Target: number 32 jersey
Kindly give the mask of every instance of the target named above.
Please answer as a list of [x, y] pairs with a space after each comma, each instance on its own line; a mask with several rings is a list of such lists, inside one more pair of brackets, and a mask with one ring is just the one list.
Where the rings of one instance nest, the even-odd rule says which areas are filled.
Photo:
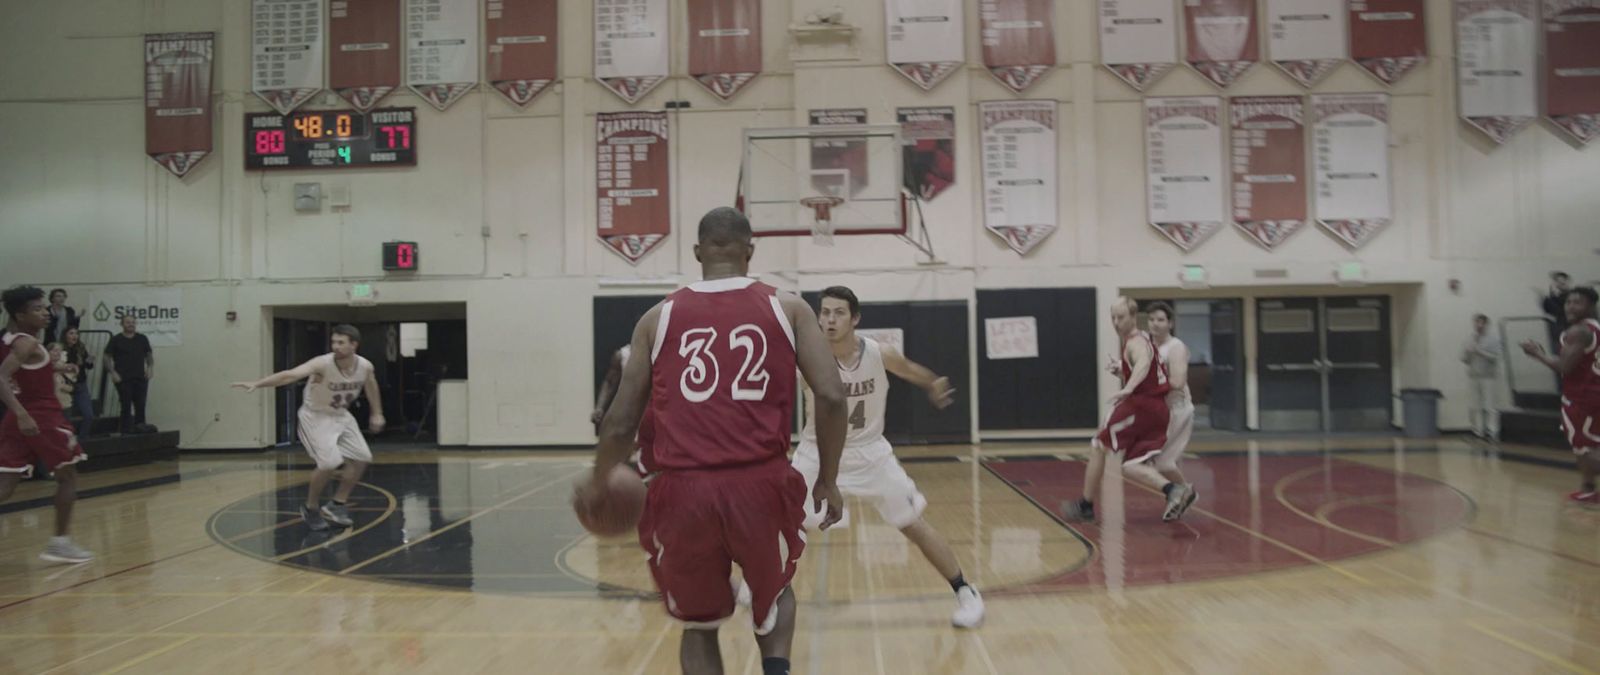
[[662, 470], [712, 469], [787, 460], [797, 372], [794, 333], [773, 287], [742, 276], [698, 282], [671, 294], [661, 307], [652, 354], [651, 414], [654, 418], [653, 467]]
[[[883, 438], [886, 401], [889, 383], [879, 343], [869, 338], [857, 337], [860, 346], [859, 359], [852, 369], [839, 364], [839, 373], [847, 394], [847, 408], [846, 447], [863, 448], [871, 446]], [[810, 388], [806, 389], [805, 424], [802, 437], [805, 441], [816, 443], [814, 404]]]
[[344, 412], [361, 395], [367, 380], [373, 374], [373, 364], [359, 355], [355, 355], [356, 367], [349, 375], [341, 371], [335, 360], [335, 355], [331, 352], [313, 359], [313, 372], [307, 380], [304, 392], [302, 407], [315, 412], [330, 414]]

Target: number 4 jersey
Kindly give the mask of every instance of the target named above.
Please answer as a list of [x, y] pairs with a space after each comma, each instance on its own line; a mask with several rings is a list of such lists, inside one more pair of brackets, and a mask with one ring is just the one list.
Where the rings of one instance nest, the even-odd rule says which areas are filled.
[[334, 354], [330, 352], [313, 359], [313, 371], [307, 381], [304, 392], [302, 407], [311, 411], [330, 414], [343, 412], [360, 396], [367, 381], [374, 371], [370, 361], [358, 355], [354, 357], [356, 362], [353, 371], [349, 373], [343, 372], [336, 362]]
[[[847, 409], [846, 446], [852, 448], [864, 448], [872, 445], [883, 438], [886, 401], [889, 385], [880, 345], [872, 339], [857, 336], [860, 345], [859, 358], [852, 368], [839, 364], [839, 373], [847, 394]], [[802, 439], [814, 443], [816, 439], [814, 408], [810, 390], [807, 388], [804, 427]]]
[[773, 287], [742, 277], [700, 281], [670, 295], [661, 307], [653, 349], [651, 412], [654, 419], [653, 468], [664, 470], [712, 469], [787, 460], [796, 380], [795, 335]]

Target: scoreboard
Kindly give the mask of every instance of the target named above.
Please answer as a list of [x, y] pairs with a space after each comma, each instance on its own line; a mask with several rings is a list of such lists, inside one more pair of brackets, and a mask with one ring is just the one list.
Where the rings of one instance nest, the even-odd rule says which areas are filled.
[[287, 115], [275, 113], [248, 113], [245, 117], [245, 169], [336, 168], [355, 166], [414, 166], [416, 162], [415, 108], [385, 108], [363, 113], [352, 110], [328, 111], [297, 111]]

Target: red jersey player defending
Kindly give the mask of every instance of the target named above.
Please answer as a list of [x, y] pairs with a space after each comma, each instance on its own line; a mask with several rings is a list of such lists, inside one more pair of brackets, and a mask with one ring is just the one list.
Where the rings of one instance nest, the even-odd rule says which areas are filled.
[[1560, 336], [1561, 352], [1555, 358], [1547, 355], [1542, 345], [1532, 339], [1521, 344], [1527, 354], [1554, 370], [1562, 379], [1562, 424], [1574, 452], [1577, 456], [1582, 482], [1580, 489], [1568, 495], [1572, 501], [1591, 504], [1600, 503], [1596, 488], [1596, 477], [1600, 475], [1600, 322], [1596, 318], [1597, 291], [1593, 288], [1579, 287], [1568, 291], [1565, 297], [1564, 310], [1569, 326]]
[[765, 675], [787, 674], [795, 621], [795, 600], [789, 586], [805, 544], [803, 535], [805, 479], [789, 465], [788, 456], [797, 366], [815, 396], [820, 469], [813, 493], [815, 507], [827, 503], [824, 529], [840, 519], [842, 500], [835, 483], [846, 430], [845, 392], [832, 354], [811, 308], [797, 296], [783, 294], [746, 276], [753, 251], [749, 221], [735, 209], [718, 207], [701, 219], [695, 251], [704, 279], [670, 295], [638, 321], [616, 396], [603, 419], [593, 475], [577, 486], [577, 499], [592, 510], [607, 498], [606, 476], [634, 450], [636, 431], [647, 404], [655, 424], [649, 444], [651, 469], [659, 472], [650, 485], [638, 532], [654, 579], [670, 615], [685, 623], [679, 652], [683, 673], [723, 673], [716, 629], [735, 609], [735, 593], [729, 582], [732, 564], [737, 562], [753, 595], [752, 612]]
[[55, 501], [55, 535], [40, 557], [49, 562], [80, 563], [94, 559], [92, 554], [74, 544], [67, 534], [76, 497], [76, 464], [86, 458], [57, 398], [54, 367], [46, 349], [35, 336], [48, 325], [50, 317], [43, 290], [34, 287], [20, 286], [3, 292], [3, 305], [10, 318], [0, 339], [0, 400], [9, 412], [0, 423], [0, 503], [9, 498], [20, 481], [32, 474], [34, 463], [41, 462], [51, 470], [57, 483]]
[[1161, 452], [1167, 441], [1169, 410], [1166, 398], [1170, 390], [1166, 365], [1161, 360], [1149, 334], [1137, 329], [1137, 303], [1126, 297], [1118, 297], [1112, 304], [1110, 314], [1113, 326], [1121, 339], [1121, 362], [1120, 375], [1124, 386], [1111, 397], [1112, 412], [1094, 441], [1086, 473], [1084, 493], [1080, 500], [1064, 504], [1063, 518], [1073, 521], [1092, 521], [1095, 516], [1094, 505], [1100, 495], [1107, 451], [1123, 455], [1126, 462], [1139, 462]]

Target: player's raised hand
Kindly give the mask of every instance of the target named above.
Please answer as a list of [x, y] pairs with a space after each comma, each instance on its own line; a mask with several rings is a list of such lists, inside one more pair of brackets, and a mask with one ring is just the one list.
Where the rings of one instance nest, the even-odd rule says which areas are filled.
[[944, 409], [953, 403], [955, 390], [948, 377], [939, 377], [929, 386], [928, 397], [933, 406], [937, 409]]
[[1119, 375], [1121, 370], [1122, 364], [1120, 359], [1114, 355], [1108, 355], [1108, 359], [1105, 368], [1108, 373], [1114, 375]]
[[1521, 347], [1527, 355], [1535, 358], [1545, 355], [1544, 347], [1537, 341], [1530, 339], [1521, 343]]
[[836, 485], [819, 479], [815, 483], [813, 490], [813, 511], [822, 512], [825, 503], [826, 509], [823, 519], [819, 527], [820, 530], [826, 530], [841, 520], [843, 513], [843, 498]]
[[233, 388], [242, 390], [248, 393], [254, 391], [258, 388], [254, 382], [235, 382], [230, 385]]

